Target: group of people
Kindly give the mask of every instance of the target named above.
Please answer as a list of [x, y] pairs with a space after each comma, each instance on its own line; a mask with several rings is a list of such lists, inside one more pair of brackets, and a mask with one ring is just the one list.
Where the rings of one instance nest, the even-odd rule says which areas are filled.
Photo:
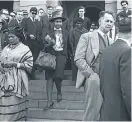
[[[72, 80], [77, 89], [84, 86], [85, 94], [85, 104], [83, 120], [86, 121], [95, 121], [99, 120], [104, 121], [106, 120], [111, 121], [131, 120], [131, 46], [131, 22], [130, 11], [117, 14], [117, 21], [115, 21], [112, 13], [108, 11], [101, 11], [99, 15], [99, 28], [90, 28], [96, 25], [88, 18], [84, 16], [85, 12], [85, 8], [83, 6], [79, 7], [78, 14], [73, 23], [72, 28], [69, 20], [63, 16], [63, 8], [60, 6], [55, 7], [54, 12], [52, 6], [47, 6], [47, 15], [44, 14], [44, 10], [42, 9], [37, 10], [37, 7], [32, 7], [28, 16], [26, 11], [11, 12], [10, 16], [13, 17], [9, 19], [9, 12], [5, 9], [1, 9], [0, 22], [0, 37], [1, 35], [0, 48], [1, 53], [0, 56], [0, 121], [8, 121], [21, 120], [26, 118], [27, 107], [28, 83], [29, 79], [36, 79], [35, 74], [36, 67], [35, 62], [41, 50], [42, 50], [56, 57], [56, 67], [54, 70], [48, 69], [45, 70], [45, 76], [47, 81], [46, 85], [47, 91], [47, 104], [44, 108], [45, 111], [52, 108], [54, 104], [52, 99], [53, 83], [55, 83], [57, 90], [57, 102], [61, 102], [62, 98], [61, 88], [68, 53], [70, 54], [72, 62]], [[121, 3], [125, 11], [128, 5], [127, 0], [122, 0]], [[113, 27], [119, 28], [118, 29], [117, 33], [114, 33], [114, 38], [110, 37]]]

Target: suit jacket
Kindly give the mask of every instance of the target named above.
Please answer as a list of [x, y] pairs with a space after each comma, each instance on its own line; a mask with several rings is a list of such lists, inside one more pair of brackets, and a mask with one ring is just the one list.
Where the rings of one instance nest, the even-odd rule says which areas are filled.
[[123, 11], [119, 12], [116, 17], [116, 21], [119, 22], [122, 17], [129, 17], [127, 16], [131, 15], [131, 10], [128, 10], [127, 14], [125, 11]]
[[15, 19], [12, 19], [8, 24], [9, 27], [21, 26], [21, 23], [17, 23], [19, 22]]
[[103, 121], [130, 121], [131, 119], [131, 49], [126, 42], [120, 39], [116, 39], [118, 40], [113, 44], [104, 50], [101, 57], [100, 66], [100, 87], [102, 96], [104, 100], [102, 106], [101, 111], [101, 115], [100, 120]]
[[52, 30], [54, 26], [54, 24], [50, 22], [49, 21], [48, 15], [45, 15], [40, 18], [40, 19], [42, 30], [42, 32], [43, 40], [48, 33], [49, 35], [50, 30]]
[[3, 23], [1, 31], [2, 29], [2, 31], [8, 28], [8, 24], [6, 20], [2, 20]]
[[[96, 59], [99, 53], [99, 39], [97, 30], [95, 30], [95, 31], [83, 34], [82, 34], [80, 38], [76, 49], [75, 56], [74, 60], [79, 70], [78, 71], [76, 84], [76, 88], [80, 88], [85, 79], [86, 78], [87, 78], [92, 74], [94, 73], [91, 67], [94, 62]], [[109, 38], [109, 44], [112, 44], [114, 41]]]
[[42, 40], [42, 29], [40, 21], [36, 20], [35, 21], [35, 22], [32, 21], [30, 17], [26, 18], [25, 17], [22, 21], [21, 26], [24, 28], [25, 32], [26, 33], [29, 40], [26, 41], [29, 41], [30, 39], [29, 35], [31, 34], [35, 36], [36, 39], [34, 40], [41, 42]]

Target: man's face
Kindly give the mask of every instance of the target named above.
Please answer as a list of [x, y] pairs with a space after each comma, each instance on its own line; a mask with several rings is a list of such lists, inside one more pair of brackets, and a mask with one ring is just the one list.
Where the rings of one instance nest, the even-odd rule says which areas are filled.
[[128, 8], [128, 4], [125, 2], [122, 3], [122, 8], [123, 10], [127, 10]]
[[22, 20], [23, 16], [23, 12], [17, 12], [16, 18], [19, 20]]
[[44, 11], [43, 10], [39, 10], [38, 14], [40, 17], [44, 15]]
[[31, 11], [30, 14], [32, 18], [35, 18], [37, 14], [35, 11]]
[[99, 22], [99, 26], [101, 27], [98, 27], [102, 29], [101, 30], [105, 33], [109, 32], [110, 30], [110, 28], [111, 30], [114, 25], [114, 20], [113, 16], [107, 13], [105, 13], [104, 17], [101, 17]]
[[15, 13], [11, 12], [10, 15], [10, 20], [15, 19], [15, 15], [16, 17]]
[[62, 20], [60, 19], [56, 19], [54, 23], [55, 28], [59, 29], [60, 28], [62, 27]]
[[9, 12], [7, 10], [3, 10], [2, 16], [1, 14], [2, 19], [7, 20], [9, 19]]
[[79, 9], [79, 15], [80, 17], [84, 16], [85, 12], [85, 10], [83, 9]]
[[53, 12], [53, 8], [51, 7], [52, 8], [48, 8], [47, 11], [48, 14], [52, 14]]

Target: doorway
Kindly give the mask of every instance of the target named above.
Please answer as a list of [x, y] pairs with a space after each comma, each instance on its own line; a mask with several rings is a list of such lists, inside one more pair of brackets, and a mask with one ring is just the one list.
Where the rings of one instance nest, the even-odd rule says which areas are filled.
[[14, 1], [13, 0], [11, 1], [0, 1], [0, 10], [3, 9], [8, 9], [9, 12], [12, 12], [13, 10], [13, 5]]

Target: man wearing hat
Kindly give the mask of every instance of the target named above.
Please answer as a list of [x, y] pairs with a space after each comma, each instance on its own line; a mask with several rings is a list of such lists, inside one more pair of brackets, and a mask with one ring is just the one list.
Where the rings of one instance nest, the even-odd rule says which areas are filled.
[[[40, 46], [43, 46], [42, 41], [42, 30], [40, 20], [39, 22], [36, 18], [35, 20], [37, 13], [37, 9], [36, 7], [32, 7], [30, 10], [30, 16], [28, 18], [24, 18], [22, 21], [21, 25], [24, 29], [27, 36], [27, 40], [23, 43], [29, 46], [30, 50], [31, 50], [33, 55], [34, 61], [34, 63], [39, 54], [41, 48], [43, 48]], [[35, 66], [33, 66], [32, 75], [32, 77], [30, 78], [35, 79], [35, 73], [34, 75], [35, 71]]]
[[75, 21], [74, 22], [75, 28], [70, 30], [69, 35], [69, 39], [72, 49], [72, 54], [73, 52], [72, 56], [73, 60], [72, 58], [72, 79], [74, 85], [76, 80], [77, 75], [77, 71], [78, 69], [76, 65], [74, 63], [74, 58], [77, 45], [81, 35], [88, 32], [88, 30], [83, 27], [84, 21], [81, 17], [77, 17]]
[[61, 86], [64, 75], [64, 70], [66, 62], [67, 52], [68, 33], [67, 31], [63, 30], [62, 25], [62, 23], [67, 19], [60, 15], [58, 11], [54, 11], [56, 12], [53, 12], [53, 16], [50, 20], [54, 25], [54, 29], [52, 30], [51, 31], [48, 35], [49, 40], [54, 40], [55, 43], [51, 43], [46, 49], [47, 53], [49, 53], [56, 56], [56, 66], [55, 70], [46, 70], [45, 73], [46, 73], [45, 75], [47, 82], [47, 96], [48, 100], [47, 105], [45, 109], [50, 109], [53, 105], [52, 98], [53, 82], [55, 82], [57, 90], [57, 102], [60, 102], [62, 99]]
[[103, 51], [102, 54], [100, 62], [100, 85], [101, 93], [104, 99], [101, 110], [101, 115], [100, 120], [103, 121], [131, 121], [131, 49], [130, 45], [132, 41], [131, 38], [131, 24], [125, 22], [125, 20], [121, 19], [123, 20], [119, 21], [119, 32], [118, 39], [110, 46]]

